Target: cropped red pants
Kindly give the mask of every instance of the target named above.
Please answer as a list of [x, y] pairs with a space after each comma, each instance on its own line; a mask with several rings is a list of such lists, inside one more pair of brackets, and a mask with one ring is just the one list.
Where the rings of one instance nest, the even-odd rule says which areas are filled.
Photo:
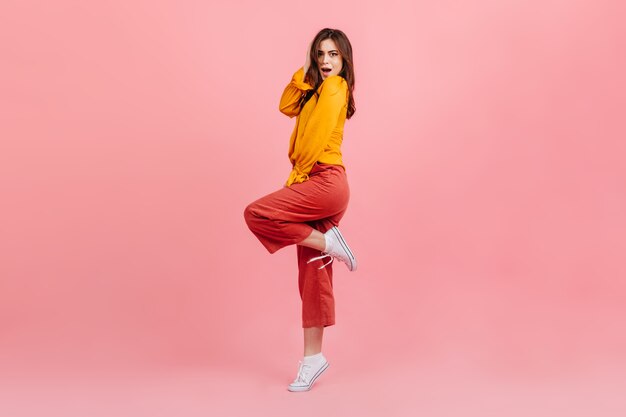
[[[346, 210], [349, 199], [349, 189], [345, 170], [342, 166], [317, 163], [313, 168], [307, 181], [286, 187], [259, 199], [247, 206], [244, 212], [244, 217], [249, 228], [271, 254], [286, 246], [299, 243], [310, 235], [314, 228], [323, 233], [334, 226], [338, 226], [339, 222]], [[322, 269], [318, 269], [327, 259], [306, 263], [313, 257], [320, 256], [320, 251], [297, 245], [298, 275], [299, 290], [302, 303], [302, 327], [327, 327], [335, 324], [335, 306], [332, 279], [332, 263]]]

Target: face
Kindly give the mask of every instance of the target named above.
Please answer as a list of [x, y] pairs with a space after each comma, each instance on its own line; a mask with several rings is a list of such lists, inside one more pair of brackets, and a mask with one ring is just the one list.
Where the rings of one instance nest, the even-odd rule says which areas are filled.
[[339, 74], [343, 67], [343, 59], [335, 43], [332, 39], [325, 39], [320, 44], [317, 53], [317, 60], [319, 69], [323, 80], [330, 76]]

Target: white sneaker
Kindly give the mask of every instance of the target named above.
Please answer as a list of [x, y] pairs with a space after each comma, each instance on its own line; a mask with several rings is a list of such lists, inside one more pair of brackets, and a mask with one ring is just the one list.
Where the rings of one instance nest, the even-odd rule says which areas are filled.
[[339, 230], [336, 226], [333, 227], [324, 234], [326, 242], [326, 249], [323, 251], [321, 256], [312, 258], [306, 263], [308, 263], [328, 257], [332, 259], [318, 269], [323, 269], [336, 258], [345, 263], [350, 271], [355, 271], [357, 268], [357, 264], [356, 259], [353, 254]]
[[313, 384], [320, 375], [327, 369], [329, 365], [325, 358], [320, 363], [316, 364], [306, 364], [302, 361], [300, 362], [297, 376], [293, 383], [288, 386], [288, 390], [292, 392], [299, 392], [311, 390]]

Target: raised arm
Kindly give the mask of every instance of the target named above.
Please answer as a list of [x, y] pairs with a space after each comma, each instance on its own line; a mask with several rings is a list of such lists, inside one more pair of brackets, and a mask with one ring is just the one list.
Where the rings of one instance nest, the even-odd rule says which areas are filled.
[[286, 87], [280, 100], [279, 109], [282, 113], [290, 117], [297, 116], [300, 112], [300, 101], [303, 95], [308, 91], [313, 89], [313, 87], [307, 83], [304, 82], [304, 69], [302, 68], [295, 72], [290, 83]]

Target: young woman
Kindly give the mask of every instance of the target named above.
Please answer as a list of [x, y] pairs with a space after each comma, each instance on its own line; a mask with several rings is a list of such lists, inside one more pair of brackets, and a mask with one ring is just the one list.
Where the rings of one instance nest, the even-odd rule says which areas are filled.
[[356, 270], [356, 260], [337, 226], [348, 205], [349, 191], [341, 150], [344, 122], [355, 113], [354, 92], [354, 74], [351, 43], [343, 32], [335, 29], [323, 29], [316, 35], [308, 50], [304, 66], [296, 72], [282, 94], [279, 110], [289, 117], [297, 117], [289, 145], [289, 157], [293, 167], [285, 187], [252, 203], [245, 209], [244, 216], [249, 228], [271, 254], [288, 245], [296, 244], [299, 273], [299, 289], [302, 302], [302, 321], [304, 337], [304, 357], [300, 364], [296, 379], [287, 387], [291, 391], [308, 391], [316, 380], [329, 366], [321, 351], [324, 327], [335, 325], [332, 260], [337, 259], [346, 264], [350, 271]]

